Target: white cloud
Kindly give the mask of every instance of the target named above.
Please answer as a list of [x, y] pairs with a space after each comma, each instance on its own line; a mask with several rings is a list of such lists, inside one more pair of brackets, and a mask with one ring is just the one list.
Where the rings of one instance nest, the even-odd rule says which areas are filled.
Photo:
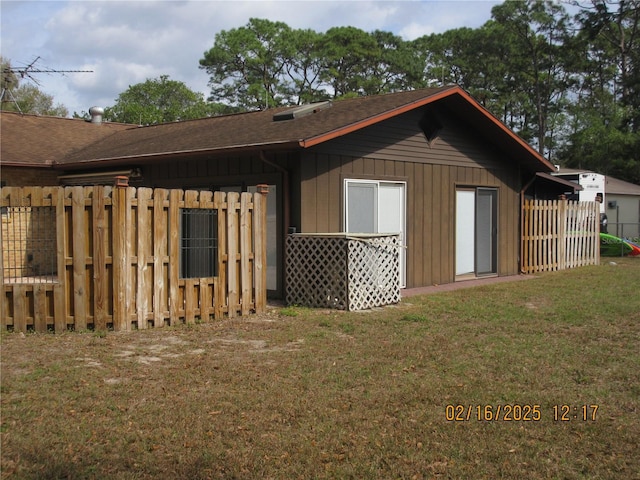
[[40, 55], [38, 65], [60, 70], [89, 69], [95, 73], [70, 73], [65, 76], [44, 74], [38, 77], [40, 88], [73, 112], [86, 111], [92, 105], [109, 106], [129, 86], [164, 74], [183, 82], [191, 89], [208, 95], [208, 76], [199, 67], [199, 61], [207, 50], [213, 46], [216, 33], [243, 26], [253, 17], [281, 21], [293, 28], [309, 28], [322, 33], [333, 26], [354, 26], [366, 31], [381, 30], [390, 31], [407, 39], [462, 26], [476, 27], [488, 20], [491, 7], [497, 0], [475, 2], [431, 1], [378, 1], [372, 0], [350, 1], [223, 1], [203, 0], [181, 1], [96, 1], [10, 2], [2, 0], [2, 55], [17, 65], [25, 65]]

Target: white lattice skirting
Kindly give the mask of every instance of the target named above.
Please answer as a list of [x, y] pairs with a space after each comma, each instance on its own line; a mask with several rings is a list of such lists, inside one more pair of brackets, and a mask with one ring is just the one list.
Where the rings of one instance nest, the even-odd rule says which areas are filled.
[[389, 235], [367, 234], [357, 235], [340, 233], [342, 234], [292, 234], [287, 237], [286, 246], [286, 300], [289, 305], [297, 305], [318, 308], [330, 308], [356, 311], [400, 302], [400, 248], [402, 248], [399, 235]]

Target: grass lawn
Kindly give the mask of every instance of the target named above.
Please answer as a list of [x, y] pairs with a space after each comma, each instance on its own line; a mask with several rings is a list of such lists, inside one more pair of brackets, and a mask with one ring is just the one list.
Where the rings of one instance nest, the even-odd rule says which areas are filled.
[[1, 402], [2, 478], [64, 479], [206, 479], [210, 478], [271, 479], [415, 479], [429, 478], [640, 479], [640, 258], [603, 259], [602, 265], [540, 275], [525, 281], [496, 284], [406, 299], [399, 305], [366, 312], [345, 312], [272, 307], [267, 314], [206, 324], [126, 333], [1, 334]]

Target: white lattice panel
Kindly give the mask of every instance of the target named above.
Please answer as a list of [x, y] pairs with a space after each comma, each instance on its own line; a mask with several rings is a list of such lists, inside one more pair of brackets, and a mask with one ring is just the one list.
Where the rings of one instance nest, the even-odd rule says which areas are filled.
[[399, 241], [399, 236], [387, 236], [377, 238], [355, 239], [351, 238], [348, 242], [349, 262], [348, 274], [349, 310], [361, 310], [400, 302]]
[[286, 303], [317, 308], [330, 308], [350, 310], [360, 310], [395, 303], [400, 300], [399, 257], [400, 242], [398, 235], [386, 236], [354, 236], [343, 234], [324, 235], [314, 234], [298, 234], [288, 236], [286, 245], [287, 251], [286, 276]]

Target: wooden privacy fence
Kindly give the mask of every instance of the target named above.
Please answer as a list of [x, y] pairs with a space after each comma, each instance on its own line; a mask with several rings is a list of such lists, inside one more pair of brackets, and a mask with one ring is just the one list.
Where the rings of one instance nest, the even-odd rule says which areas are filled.
[[[265, 311], [266, 300], [266, 188], [255, 194], [100, 186], [86, 187], [3, 187], [0, 200], [2, 208], [2, 245], [0, 315], [1, 329], [48, 331], [95, 329], [131, 330], [215, 319]], [[193, 211], [204, 211], [207, 215], [190, 220], [186, 215]], [[48, 255], [56, 258], [48, 264], [40, 259]]]
[[521, 267], [523, 273], [560, 270], [599, 263], [599, 204], [595, 202], [571, 202], [564, 200], [545, 201], [537, 200], [525, 200], [523, 205], [522, 220], [522, 248]]

